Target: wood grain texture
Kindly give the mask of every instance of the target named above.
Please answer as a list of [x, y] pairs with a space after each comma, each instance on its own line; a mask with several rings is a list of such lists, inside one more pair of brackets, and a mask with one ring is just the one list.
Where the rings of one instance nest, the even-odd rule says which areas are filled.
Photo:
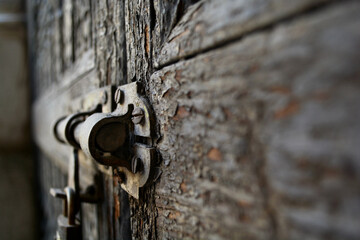
[[[360, 129], [357, 103], [360, 95], [359, 81], [360, 75], [358, 64], [360, 60], [359, 48], [360, 4], [355, 1], [323, 8], [265, 31], [250, 35], [228, 46], [164, 68], [152, 75], [149, 84], [148, 94], [154, 108], [160, 128], [160, 138], [157, 145], [162, 157], [162, 174], [155, 188], [155, 203], [151, 197], [146, 208], [157, 209], [156, 221], [151, 218], [142, 222], [142, 215], [134, 215], [132, 221], [137, 218], [136, 232], [156, 229], [156, 239], [327, 239], [356, 239], [360, 237], [358, 213], [359, 191], [358, 138], [356, 134]], [[149, 236], [133, 235], [137, 239], [145, 239]], [[141, 199], [136, 211], [143, 208]]]
[[246, 34], [263, 28], [275, 24], [279, 21], [295, 15], [328, 1], [326, 0], [298, 0], [294, 1], [280, 0], [257, 0], [253, 1], [241, 0], [229, 0], [225, 1], [209, 0], [211, 1], [203, 0], [190, 7], [184, 16], [179, 20], [177, 25], [172, 29], [171, 33], [162, 47], [161, 50], [156, 52], [154, 65], [158, 68], [181, 59], [221, 45], [232, 40], [237, 39]]
[[126, 81], [126, 55], [124, 15], [124, 1], [117, 1], [101, 0], [99, 1], [93, 1], [94, 30], [95, 32], [93, 37], [96, 44], [96, 52], [97, 72], [100, 86], [103, 86], [111, 84], [124, 84]]
[[[101, 86], [122, 83], [126, 73], [124, 57], [125, 53], [123, 14], [122, 2], [108, 1], [50, 1], [28, 1], [28, 16], [30, 28], [31, 51], [34, 62], [33, 70], [34, 86], [36, 100], [33, 106], [33, 129], [36, 141], [42, 152], [40, 160], [41, 168], [39, 172], [41, 192], [41, 201], [44, 214], [42, 220], [44, 225], [43, 234], [43, 239], [53, 239], [56, 229], [56, 220], [61, 211], [61, 203], [57, 200], [50, 197], [48, 192], [50, 187], [57, 187], [62, 188], [66, 186], [66, 176], [68, 169], [68, 159], [72, 149], [56, 142], [51, 129], [57, 118], [74, 112], [75, 99], [84, 94]], [[129, 224], [128, 201], [122, 200], [127, 194], [121, 192], [117, 179], [113, 178], [111, 169], [102, 172], [88, 159], [81, 157], [81, 184], [82, 190], [94, 182], [98, 182], [101, 186], [102, 200], [98, 205], [83, 204], [82, 209], [83, 230], [84, 239], [127, 239], [129, 235]]]
[[[33, 63], [34, 97], [42, 95], [48, 88], [53, 87], [57, 84], [63, 84], [62, 81], [69, 80], [65, 72], [74, 72], [74, 67], [78, 68], [78, 62], [82, 62], [84, 58], [89, 58], [92, 53], [92, 38], [90, 6], [89, 0], [75, 3], [71, 0], [57, 1], [52, 0], [44, 1], [29, 1], [27, 2], [29, 28], [32, 32], [29, 33], [30, 48], [33, 55], [31, 56]], [[89, 61], [90, 65], [88, 63], [81, 66], [82, 70], [92, 68], [91, 63], [94, 59], [90, 57]], [[75, 75], [70, 78], [76, 79]]]
[[148, 0], [140, 1], [131, 1], [125, 0], [125, 30], [126, 36], [127, 82], [139, 81], [145, 83], [146, 83], [153, 71], [153, 58], [159, 54], [161, 47], [166, 40], [170, 32], [189, 7], [199, 0], [189, 0], [153, 1]]
[[74, 43], [73, 41], [74, 49], [74, 58], [77, 59], [81, 58], [82, 55], [92, 48], [93, 44], [93, 23], [92, 19], [94, 19], [91, 4], [91, 0], [76, 0], [78, 1], [73, 1], [74, 7], [72, 14], [73, 14], [73, 26], [69, 27], [74, 30]]
[[151, 22], [151, 0], [137, 1], [125, 0], [125, 27], [127, 60], [127, 82], [139, 81], [144, 82], [149, 78], [151, 71], [152, 67], [151, 54], [151, 28], [150, 30]]
[[[42, 183], [45, 189], [48, 183], [63, 185], [61, 177], [67, 169], [68, 148], [56, 143], [51, 134], [51, 126], [57, 118], [72, 111], [69, 107], [75, 98], [100, 86], [138, 81], [142, 82], [157, 118], [158, 137], [156, 142], [160, 156], [156, 183], [142, 189], [139, 201], [121, 193], [116, 175], [97, 173], [88, 161], [84, 161], [83, 184], [91, 182], [94, 172], [100, 175], [105, 201], [98, 206], [84, 206], [84, 227], [87, 239], [110, 239], [127, 238], [131, 229], [132, 239], [360, 239], [359, 207], [359, 139], [356, 134], [360, 129], [358, 121], [360, 113], [356, 103], [360, 100], [359, 77], [360, 5], [357, 1], [296, 0], [216, 1], [149, 1], [63, 1], [62, 5], [55, 1], [30, 1], [35, 25], [35, 82], [37, 99], [34, 105], [34, 136], [45, 155]], [[131, 226], [123, 225], [123, 214], [129, 214]], [[53, 206], [45, 198], [44, 209]], [[48, 169], [56, 169], [54, 174], [47, 174]], [[75, 13], [70, 19], [68, 11]]]
[[171, 32], [177, 25], [182, 18], [188, 11], [189, 8], [199, 0], [173, 0], [171, 1], [153, 1], [151, 16], [151, 27], [150, 27], [152, 35], [151, 37], [152, 41], [152, 55], [156, 59], [160, 54], [161, 49], [168, 39]]

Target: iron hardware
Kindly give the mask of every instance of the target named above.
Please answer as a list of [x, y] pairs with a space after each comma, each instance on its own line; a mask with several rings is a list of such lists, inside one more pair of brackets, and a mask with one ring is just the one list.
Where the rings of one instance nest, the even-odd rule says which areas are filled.
[[[144, 186], [149, 180], [153, 174], [152, 167], [155, 156], [155, 150], [153, 146], [153, 131], [152, 127], [154, 123], [152, 111], [146, 100], [140, 94], [140, 87], [136, 82], [118, 87], [114, 92], [112, 87], [106, 87], [89, 94], [89, 101], [84, 97], [84, 104], [89, 110], [76, 113], [59, 119], [54, 126], [54, 133], [59, 142], [68, 144], [77, 149], [81, 149], [88, 157], [93, 159], [99, 164], [112, 167], [123, 176], [121, 187], [135, 198], [139, 198], [139, 188]], [[115, 110], [111, 112], [113, 103], [117, 104]]]
[[76, 219], [76, 215], [79, 211], [81, 202], [93, 203], [97, 203], [100, 199], [99, 195], [95, 193], [91, 194], [87, 192], [83, 193], [80, 193], [79, 186], [79, 175], [78, 150], [74, 149], [73, 154], [69, 162], [69, 169], [68, 186], [63, 189], [65, 190], [60, 189], [50, 188], [50, 194], [54, 197], [59, 198], [63, 200], [63, 212], [58, 218], [58, 229], [56, 235], [56, 240], [78, 240], [82, 239], [81, 225], [80, 221]]

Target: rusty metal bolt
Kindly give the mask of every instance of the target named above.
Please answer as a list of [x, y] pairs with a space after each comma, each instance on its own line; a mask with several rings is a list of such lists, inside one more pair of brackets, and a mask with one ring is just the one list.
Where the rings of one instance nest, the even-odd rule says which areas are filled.
[[143, 167], [143, 164], [141, 159], [137, 157], [134, 157], [132, 160], [132, 172], [135, 173], [142, 171]]
[[121, 104], [122, 101], [124, 97], [123, 94], [124, 96], [123, 90], [122, 92], [120, 88], [118, 88], [115, 93], [114, 99], [117, 104]]
[[144, 117], [144, 113], [143, 109], [139, 108], [135, 108], [132, 113], [132, 122], [135, 124], [141, 124], [143, 121]]

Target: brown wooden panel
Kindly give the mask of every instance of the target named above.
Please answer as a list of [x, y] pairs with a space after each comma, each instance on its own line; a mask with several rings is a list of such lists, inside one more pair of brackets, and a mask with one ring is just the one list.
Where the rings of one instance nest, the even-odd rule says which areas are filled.
[[81, 58], [81, 56], [93, 47], [93, 22], [92, 22], [94, 18], [91, 9], [92, 0], [78, 0], [74, 1], [73, 18], [73, 22], [74, 22], [72, 27], [74, 32], [74, 58], [77, 59]]
[[356, 134], [360, 129], [358, 105], [360, 93], [358, 81], [360, 77], [358, 65], [360, 60], [359, 47], [360, 4], [355, 1], [322, 8], [266, 31], [253, 34], [225, 47], [164, 68], [151, 76], [148, 95], [155, 110], [160, 129], [158, 145], [162, 158], [162, 174], [155, 188], [145, 189], [139, 201], [131, 199], [133, 236], [137, 239], [159, 238], [164, 239], [323, 239], [331, 235], [333, 239], [356, 239], [360, 237], [357, 204], [360, 200], [358, 150], [359, 139]]
[[126, 40], [127, 74], [127, 82], [138, 81], [146, 82], [146, 79], [148, 79], [151, 73], [152, 66], [151, 59], [151, 8], [152, 6], [149, 0], [137, 1], [125, 0], [125, 28]]
[[[53, 239], [56, 226], [57, 215], [61, 213], [58, 200], [50, 197], [48, 193], [50, 187], [64, 188], [67, 183], [58, 179], [65, 179], [68, 169], [68, 160], [72, 151], [70, 147], [60, 144], [55, 140], [52, 129], [55, 122], [59, 117], [73, 113], [80, 110], [80, 98], [91, 91], [97, 89], [101, 86], [124, 83], [126, 75], [124, 20], [124, 9], [122, 1], [101, 1], [83, 0], [79, 1], [65, 0], [61, 1], [47, 0], [45, 1], [28, 1], [29, 36], [30, 40], [31, 56], [33, 63], [35, 99], [33, 106], [33, 129], [35, 140], [41, 152], [40, 162], [43, 166], [39, 173], [41, 177], [41, 195], [42, 207], [45, 213], [44, 220], [44, 239]], [[103, 197], [101, 202], [97, 205], [83, 204], [82, 213], [84, 239], [127, 239], [129, 235], [128, 206], [127, 194], [121, 192], [117, 178], [112, 176], [112, 169], [100, 167], [80, 154], [80, 185], [83, 190], [92, 183], [100, 183]]]
[[204, 51], [241, 37], [250, 32], [272, 25], [280, 20], [295, 16], [297, 14], [328, 1], [326, 0], [297, 0], [293, 1], [283, 0], [260, 0], [250, 1], [228, 0], [224, 1], [210, 0], [203, 0], [190, 7], [174, 28], [159, 52], [154, 56], [156, 69], [162, 66], [178, 60]]
[[151, 23], [150, 27], [151, 39], [152, 43], [150, 47], [152, 48], [152, 54], [151, 58], [158, 56], [160, 52], [161, 48], [168, 38], [171, 31], [181, 19], [184, 15], [189, 7], [199, 1], [197, 0], [173, 0], [171, 1], [150, 1], [150, 5]]
[[94, 39], [96, 47], [96, 65], [100, 86], [103, 86], [111, 84], [124, 84], [126, 81], [126, 55], [124, 15], [124, 1], [115, 1], [101, 0], [99, 1], [93, 1], [93, 5], [92, 12], [94, 24]]
[[189, 7], [199, 0], [186, 0], [156, 1], [144, 0], [142, 1], [125, 1], [124, 6], [125, 11], [124, 12], [126, 41], [127, 77], [127, 82], [139, 81], [145, 83], [146, 83], [153, 71], [153, 62], [154, 56], [158, 56], [162, 46], [166, 40], [174, 26], [176, 25]]
[[[84, 2], [84, 9], [80, 9], [83, 1], [63, 1], [63, 6], [51, 0], [37, 2], [34, 6], [36, 29], [35, 84], [38, 96], [34, 106], [34, 133], [37, 143], [46, 155], [49, 166], [42, 170], [44, 185], [58, 183], [67, 169], [67, 159], [71, 149], [56, 142], [50, 129], [58, 117], [74, 112], [75, 99], [91, 90], [111, 83], [120, 84], [137, 80], [143, 82], [157, 117], [159, 134], [156, 145], [161, 153], [159, 179], [156, 184], [143, 188], [139, 200], [129, 197], [130, 207], [110, 169], [103, 175], [92, 162], [82, 158], [81, 183], [86, 186], [96, 174], [100, 175], [105, 201], [96, 207], [84, 204], [84, 228], [88, 239], [120, 239], [128, 229], [121, 229], [121, 211], [131, 211], [132, 238], [137, 239], [355, 239], [360, 238], [357, 205], [360, 198], [359, 188], [358, 139], [356, 135], [360, 128], [357, 120], [360, 114], [356, 104], [360, 99], [358, 81], [360, 74], [358, 68], [360, 35], [359, 3], [352, 1], [339, 1], [313, 0], [199, 1], [117, 1], [105, 0]], [[58, 10], [64, 8], [67, 2], [73, 12], [73, 25], [63, 20], [69, 15], [66, 11], [56, 19]], [[159, 70], [153, 74], [154, 58], [158, 63]], [[54, 174], [47, 175], [47, 169], [56, 169]], [[44, 201], [46, 208], [52, 206], [48, 201]]]
[[[95, 60], [94, 50], [92, 46], [92, 32], [91, 28], [92, 24], [90, 19], [89, 4], [85, 4], [81, 12], [78, 5], [74, 6], [73, 2], [69, 0], [59, 1], [48, 1], [39, 1], [41, 2], [28, 1], [28, 16], [29, 36], [32, 64], [33, 65], [32, 72], [33, 79], [34, 97], [39, 97], [51, 88], [54, 89], [58, 84], [63, 87], [67, 84], [73, 84], [68, 81], [76, 81], [82, 75], [94, 68]], [[76, 28], [73, 30], [74, 20]]]

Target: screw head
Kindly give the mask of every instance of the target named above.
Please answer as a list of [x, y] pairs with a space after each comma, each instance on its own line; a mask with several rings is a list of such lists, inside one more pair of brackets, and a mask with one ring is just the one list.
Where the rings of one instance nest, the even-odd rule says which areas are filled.
[[144, 116], [144, 112], [143, 109], [139, 108], [135, 108], [132, 113], [132, 122], [135, 124], [141, 124], [143, 121]]
[[120, 88], [118, 88], [115, 93], [114, 99], [117, 104], [121, 104], [122, 101], [124, 96], [123, 96], [124, 94]]

